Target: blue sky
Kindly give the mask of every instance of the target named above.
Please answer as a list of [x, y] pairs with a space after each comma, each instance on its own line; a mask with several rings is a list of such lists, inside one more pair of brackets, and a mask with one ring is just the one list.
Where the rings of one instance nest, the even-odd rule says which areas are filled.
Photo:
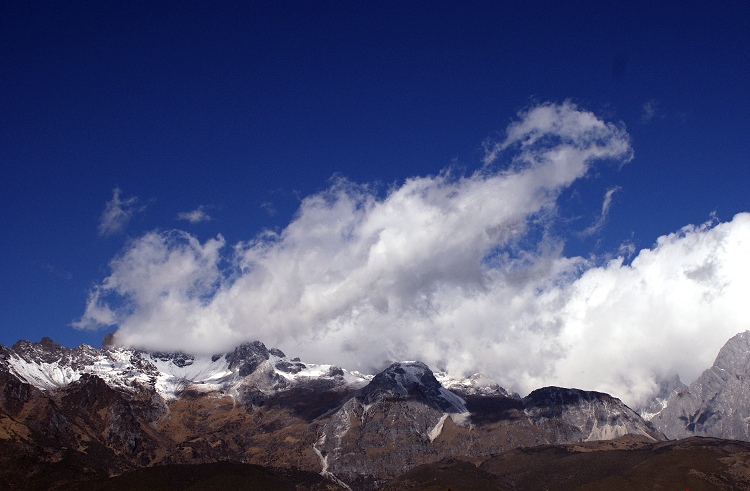
[[[745, 2], [664, 2], [658, 7], [649, 2], [252, 2], [7, 2], [0, 4], [0, 136], [2, 231], [0, 238], [0, 344], [48, 336], [69, 347], [83, 342], [98, 346], [103, 335], [127, 321], [132, 338], [145, 345], [160, 345], [180, 332], [134, 323], [155, 298], [134, 298], [133, 279], [124, 280], [123, 258], [142, 252], [149, 236], [168, 252], [202, 251], [189, 257], [211, 263], [197, 302], [217, 310], [210, 300], [259, 264], [281, 268], [294, 262], [278, 250], [297, 250], [300, 256], [351, 246], [317, 244], [320, 250], [287, 243], [307, 221], [326, 225], [333, 215], [313, 217], [315, 198], [330, 204], [353, 198], [352, 213], [371, 202], [385, 204], [413, 178], [436, 179], [449, 167], [454, 177], [442, 184], [462, 193], [461, 176], [476, 184], [490, 148], [508, 143], [490, 167], [502, 174], [522, 153], [509, 139], [508, 126], [526, 121], [536, 108], [557, 108], [556, 117], [589, 114], [623, 131], [630, 152], [614, 154], [551, 190], [551, 198], [517, 218], [518, 237], [478, 246], [476, 265], [455, 264], [439, 274], [426, 262], [429, 293], [457, 284], [450, 275], [476, 267], [479, 276], [519, 265], [493, 267], [492, 258], [507, 253], [512, 258], [554, 249], [555, 264], [581, 257], [588, 261], [564, 273], [570, 281], [620, 255], [626, 265], [643, 249], [655, 250], [657, 239], [691, 224], [729, 224], [737, 213], [750, 211], [748, 200], [750, 44], [746, 34], [750, 8]], [[356, 347], [348, 322], [372, 330], [376, 325], [355, 317], [362, 305], [347, 304], [339, 311], [272, 321], [249, 313], [241, 335], [227, 336], [226, 343], [255, 336], [289, 351], [322, 358], [323, 348], [304, 350], [312, 338], [351, 353], [341, 363], [406, 356], [444, 362], [439, 345], [422, 352], [405, 340], [369, 357]], [[264, 230], [279, 234], [267, 248], [277, 255], [240, 266], [235, 245], [247, 252]], [[513, 336], [479, 318], [469, 330], [475, 337], [510, 343]], [[97, 326], [83, 319], [96, 291], [115, 317]], [[156, 297], [177, 291], [193, 296], [196, 276], [178, 277]], [[564, 339], [554, 334], [526, 342], [553, 351], [566, 349]], [[421, 223], [404, 207], [405, 221], [418, 231]], [[526, 371], [517, 375], [531, 384], [545, 377]], [[295, 279], [266, 286], [295, 290]], [[202, 311], [181, 323], [209, 322]], [[711, 349], [734, 328], [721, 328]], [[449, 262], [425, 250], [420, 257]], [[459, 289], [487, 287], [485, 279]], [[271, 281], [254, 273], [253, 285]], [[148, 270], [148, 256], [137, 256], [141, 266]], [[205, 252], [213, 240], [221, 252]], [[362, 291], [377, 288], [363, 280]], [[259, 295], [253, 288], [235, 294]], [[696, 331], [683, 332], [685, 344]], [[417, 337], [431, 337], [427, 327]]]

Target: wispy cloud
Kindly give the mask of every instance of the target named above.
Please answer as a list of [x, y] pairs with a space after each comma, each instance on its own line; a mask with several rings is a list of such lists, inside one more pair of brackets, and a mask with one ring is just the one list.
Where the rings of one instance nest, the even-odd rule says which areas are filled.
[[[564, 255], [562, 238], [550, 234], [557, 217], [557, 197], [600, 160], [628, 161], [632, 153], [628, 133], [620, 126], [606, 122], [570, 103], [541, 105], [522, 112], [498, 142], [488, 145], [483, 168], [467, 176], [446, 171], [431, 177], [413, 177], [381, 197], [369, 187], [338, 178], [326, 191], [303, 199], [295, 219], [279, 233], [267, 232], [226, 249], [222, 236], [203, 242], [185, 232], [151, 232], [134, 241], [110, 264], [111, 274], [93, 289], [79, 327], [118, 325], [118, 342], [151, 349], [214, 353], [225, 351], [242, 341], [258, 339], [312, 361], [329, 362], [370, 371], [393, 359], [419, 359], [457, 375], [483, 369], [505, 386], [523, 393], [544, 385], [564, 385], [611, 392], [631, 403], [649, 394], [659, 376], [677, 372], [687, 381], [706, 366], [723, 342], [745, 325], [744, 297], [750, 288], [750, 215], [738, 215], [730, 222], [691, 226], [660, 238], [652, 248], [640, 250], [629, 265], [621, 257], [603, 262]], [[606, 193], [601, 214], [606, 217], [615, 188]]]
[[83, 330], [96, 330], [102, 327], [112, 326], [116, 324], [118, 315], [108, 304], [101, 300], [102, 292], [106, 290], [106, 285], [102, 287], [96, 287], [89, 292], [87, 300], [85, 312], [81, 318], [71, 323], [72, 327]]
[[43, 270], [44, 270], [51, 275], [62, 279], [69, 280], [73, 278], [72, 273], [49, 263], [46, 263], [41, 266]]
[[664, 116], [661, 111], [658, 103], [655, 99], [651, 99], [645, 103], [642, 107], [641, 116], [641, 122], [645, 124], [649, 123], [655, 119], [662, 119]]
[[138, 197], [121, 198], [121, 191], [119, 187], [115, 187], [113, 191], [112, 199], [105, 204], [105, 208], [100, 217], [98, 228], [99, 235], [104, 236], [110, 236], [121, 232], [131, 219], [134, 213], [142, 211], [145, 209]]
[[270, 216], [275, 216], [277, 213], [277, 209], [275, 205], [271, 202], [270, 201], [266, 201], [262, 203], [261, 203], [260, 207]]
[[199, 206], [198, 208], [188, 212], [181, 212], [177, 214], [177, 219], [187, 221], [193, 224], [212, 220], [211, 216], [205, 211], [204, 206]]
[[615, 193], [621, 190], [621, 186], [616, 186], [608, 189], [605, 193], [600, 213], [597, 219], [588, 227], [580, 233], [581, 236], [586, 237], [596, 234], [603, 228], [607, 220], [612, 201], [612, 198]]

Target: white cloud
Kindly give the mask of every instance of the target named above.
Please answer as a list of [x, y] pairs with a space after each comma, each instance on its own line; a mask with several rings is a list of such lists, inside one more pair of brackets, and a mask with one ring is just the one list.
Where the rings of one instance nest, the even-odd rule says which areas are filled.
[[[220, 236], [201, 245], [198, 240], [185, 232], [173, 231], [169, 232], [150, 232], [130, 244], [123, 253], [110, 263], [112, 274], [90, 292], [85, 313], [73, 326], [80, 329], [94, 329], [98, 326], [110, 326], [127, 320], [160, 327], [152, 330], [155, 335], [159, 332], [173, 332], [177, 326], [161, 325], [157, 316], [162, 315], [165, 320], [164, 312], [173, 309], [186, 315], [198, 308], [202, 308], [222, 277], [218, 268], [219, 257], [218, 252], [224, 245], [224, 239]], [[113, 295], [126, 301], [110, 306]]]
[[602, 390], [618, 386], [621, 396], [635, 400], [652, 390], [654, 377], [678, 373], [689, 382], [711, 364], [719, 349], [731, 336], [749, 327], [744, 299], [750, 284], [750, 214], [745, 213], [724, 224], [711, 221], [699, 226], [687, 226], [678, 232], [660, 237], [653, 248], [641, 250], [629, 266], [616, 259], [605, 265], [589, 269], [578, 279], [560, 291], [566, 302], [560, 313], [566, 324], [559, 337], [567, 356], [556, 361], [554, 372], [566, 384], [573, 382]]
[[105, 204], [105, 208], [101, 215], [98, 227], [98, 233], [102, 236], [110, 236], [121, 232], [131, 219], [134, 213], [141, 211], [146, 208], [140, 204], [139, 198], [135, 197], [130, 197], [125, 199], [121, 199], [121, 191], [117, 186], [113, 191], [112, 199]]
[[658, 102], [654, 99], [652, 99], [643, 104], [641, 114], [641, 122], [646, 125], [655, 119], [663, 119], [664, 115], [660, 109]]
[[277, 209], [275, 205], [271, 202], [270, 201], [266, 201], [266, 202], [261, 203], [260, 207], [270, 216], [275, 216], [277, 213]]
[[[152, 232], [131, 243], [111, 264], [111, 274], [93, 290], [79, 327], [116, 324], [119, 343], [152, 349], [215, 353], [226, 351], [242, 341], [258, 339], [308, 360], [370, 371], [393, 359], [417, 359], [457, 374], [483, 370], [508, 388], [524, 393], [549, 383], [606, 391], [632, 402], [649, 394], [656, 376], [677, 372], [688, 379], [707, 366], [718, 349], [732, 334], [747, 328], [741, 300], [750, 286], [750, 215], [738, 215], [732, 222], [691, 227], [661, 238], [652, 249], [641, 250], [629, 265], [620, 258], [604, 264], [562, 255], [562, 240], [552, 235], [558, 194], [584, 175], [597, 159], [626, 161], [633, 155], [625, 129], [602, 121], [570, 103], [540, 105], [520, 114], [502, 141], [488, 145], [484, 168], [469, 176], [456, 176], [447, 171], [432, 177], [414, 177], [380, 197], [369, 187], [338, 178], [326, 191], [303, 199], [297, 217], [280, 233], [266, 232], [225, 252], [222, 236], [202, 243], [185, 232]], [[601, 211], [605, 217], [614, 191], [608, 190]], [[502, 166], [501, 157], [513, 152], [509, 165]]]
[[101, 299], [103, 288], [98, 287], [90, 291], [88, 297], [85, 311], [82, 317], [78, 320], [71, 323], [72, 327], [83, 330], [96, 330], [101, 327], [112, 326], [117, 323], [117, 315], [112, 308]]
[[585, 237], [593, 235], [597, 233], [602, 229], [606, 222], [608, 217], [614, 193], [621, 190], [621, 186], [616, 186], [611, 188], [607, 189], [604, 196], [600, 213], [597, 219], [591, 225], [581, 232], [581, 235]]
[[203, 206], [199, 206], [198, 208], [189, 212], [181, 212], [177, 214], [177, 219], [187, 221], [193, 224], [212, 220], [211, 216], [206, 213]]

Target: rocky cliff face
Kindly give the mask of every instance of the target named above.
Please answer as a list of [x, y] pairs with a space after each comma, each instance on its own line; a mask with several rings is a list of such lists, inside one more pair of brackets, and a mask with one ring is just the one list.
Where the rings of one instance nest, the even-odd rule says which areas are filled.
[[641, 435], [656, 441], [663, 439], [662, 435], [645, 421], [634, 411], [617, 399], [607, 394], [591, 391], [553, 387], [547, 387], [533, 391], [523, 400], [525, 413], [535, 426], [545, 429], [550, 443], [556, 444], [583, 441], [609, 440], [626, 435]]
[[670, 438], [683, 438], [691, 436], [707, 436], [750, 441], [750, 351], [750, 330], [737, 335], [730, 339], [720, 351], [712, 367], [704, 372], [699, 378], [688, 387], [674, 393], [667, 399], [663, 409], [651, 417], [652, 424]]
[[112, 347], [100, 349], [83, 346], [70, 350], [45, 339], [39, 343], [19, 342], [11, 349], [0, 347], [0, 446], [4, 476], [10, 483], [20, 475], [43, 482], [46, 475], [71, 480], [121, 473], [130, 469], [165, 464], [192, 464], [224, 460], [318, 472], [343, 488], [371, 489], [417, 465], [452, 456], [485, 456], [514, 448], [549, 443], [567, 443], [612, 438], [629, 433], [657, 441], [664, 438], [618, 400], [605, 394], [558, 388], [541, 389], [524, 398], [506, 391], [482, 374], [458, 381], [433, 372], [421, 362], [396, 363], [372, 377], [329, 365], [308, 364], [258, 342], [242, 345], [230, 353], [204, 357], [175, 353], [149, 353]]
[[606, 394], [553, 387], [538, 390], [523, 399], [498, 387], [482, 392], [462, 384], [465, 390], [461, 396], [442, 387], [428, 367], [418, 362], [393, 364], [360, 390], [332, 415], [322, 427], [314, 447], [327, 475], [364, 489], [375, 487], [417, 465], [436, 461], [447, 456], [484, 456], [523, 446], [611, 439], [624, 435], [638, 435], [653, 441], [663, 440], [663, 436], [620, 401]]

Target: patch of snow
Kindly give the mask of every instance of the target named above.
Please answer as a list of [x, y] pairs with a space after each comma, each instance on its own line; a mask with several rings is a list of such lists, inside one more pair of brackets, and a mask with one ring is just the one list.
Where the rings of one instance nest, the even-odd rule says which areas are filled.
[[439, 371], [434, 373], [436, 378], [446, 389], [458, 391], [468, 395], [499, 395], [507, 397], [515, 396], [499, 386], [491, 377], [483, 373], [477, 373], [469, 377], [461, 378], [457, 378], [451, 377], [447, 372]]
[[639, 415], [646, 421], [651, 421], [655, 417], [660, 414], [663, 410], [667, 408], [669, 402], [668, 397], [664, 399], [656, 399], [656, 403], [660, 406], [657, 411], [650, 412], [645, 410], [639, 411]]
[[14, 374], [28, 383], [42, 390], [52, 390], [64, 387], [80, 379], [83, 374], [91, 374], [100, 377], [110, 386], [126, 389], [130, 388], [135, 383], [148, 383], [150, 377], [132, 365], [133, 350], [114, 350], [101, 354], [93, 350], [82, 355], [72, 364], [69, 359], [67, 364], [61, 359], [51, 363], [29, 361], [17, 356], [12, 356], [9, 361], [9, 367]]
[[[250, 379], [240, 377], [237, 369], [230, 370], [228, 356], [191, 356], [176, 354], [152, 354], [127, 348], [97, 349], [82, 345], [79, 349], [71, 350], [54, 362], [42, 361], [41, 357], [23, 357], [12, 353], [7, 362], [8, 369], [20, 379], [42, 390], [56, 390], [75, 382], [84, 374], [97, 375], [111, 387], [132, 392], [138, 385], [153, 386], [159, 395], [168, 400], [178, 397], [181, 392], [188, 388], [202, 392], [224, 391], [236, 399], [238, 395], [238, 387]], [[302, 364], [298, 359], [278, 356], [272, 353], [268, 360], [262, 363], [269, 369], [261, 377], [275, 374], [289, 381], [291, 385], [317, 379], [336, 379], [347, 385], [357, 387], [366, 385], [373, 377], [351, 372], [332, 365]], [[297, 373], [284, 372], [275, 366], [278, 361], [292, 363], [301, 368]]]
[[67, 366], [61, 366], [58, 362], [50, 363], [30, 363], [23, 359], [18, 357], [11, 357], [9, 365], [12, 373], [21, 379], [34, 386], [42, 390], [52, 390], [66, 386], [80, 379], [82, 373]]
[[328, 461], [328, 455], [324, 456], [318, 447], [318, 445], [324, 445], [326, 440], [326, 436], [324, 433], [313, 446], [314, 451], [318, 457], [321, 463], [322, 469], [320, 475], [332, 481], [346, 489], [352, 491], [351, 487], [339, 479], [332, 473], [328, 469], [329, 466]]
[[353, 371], [346, 371], [345, 369], [345, 373], [347, 373], [356, 379], [360, 379], [365, 380], [369, 382], [370, 380], [371, 382], [374, 377], [374, 375], [363, 374], [360, 372], [355, 370]]
[[428, 433], [428, 437], [431, 443], [442, 433], [443, 426], [445, 421], [449, 415], [448, 413], [444, 413], [436, 424]]
[[155, 384], [156, 391], [166, 399], [175, 399], [179, 393], [188, 387], [201, 391], [218, 391], [229, 387], [235, 378], [235, 374], [229, 369], [229, 363], [224, 355], [216, 360], [208, 356], [195, 358], [190, 365], [178, 366], [171, 360], [154, 359], [150, 360], [156, 367], [159, 372]]

